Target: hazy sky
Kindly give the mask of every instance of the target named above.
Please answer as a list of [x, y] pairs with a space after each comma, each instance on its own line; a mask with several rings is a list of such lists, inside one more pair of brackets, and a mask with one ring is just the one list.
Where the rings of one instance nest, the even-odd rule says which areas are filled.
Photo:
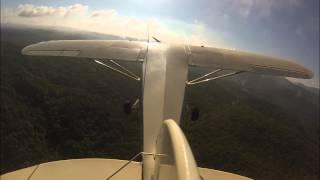
[[129, 0], [125, 1], [117, 0], [100, 1], [96, 0], [57, 0], [53, 1], [41, 0], [1, 0], [1, 22], [41, 25], [63, 26], [124, 36], [146, 37], [147, 23], [151, 34], [162, 40], [176, 42], [208, 45], [243, 50], [268, 55], [292, 59], [312, 70], [316, 77], [312, 80], [303, 82], [315, 86], [319, 86], [319, 0], [194, 0]]

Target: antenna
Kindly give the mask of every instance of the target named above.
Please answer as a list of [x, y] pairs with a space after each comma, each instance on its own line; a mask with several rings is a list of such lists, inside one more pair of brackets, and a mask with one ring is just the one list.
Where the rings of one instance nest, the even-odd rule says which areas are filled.
[[153, 36], [152, 37], [155, 41], [160, 43], [161, 41]]
[[147, 23], [147, 41], [149, 44], [150, 40], [150, 29], [148, 21]]

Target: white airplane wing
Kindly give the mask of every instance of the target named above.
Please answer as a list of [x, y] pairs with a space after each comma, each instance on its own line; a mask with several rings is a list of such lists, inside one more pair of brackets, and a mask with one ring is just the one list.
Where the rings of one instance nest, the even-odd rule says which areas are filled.
[[[69, 180], [105, 180], [128, 161], [124, 160], [110, 159], [103, 159], [94, 158], [90, 159], [73, 159], [49, 162], [32, 166], [30, 167], [7, 173], [0, 176], [1, 180]], [[111, 180], [141, 180], [142, 166], [141, 162], [131, 162], [127, 167], [111, 178]], [[203, 179], [209, 180], [213, 179], [230, 180], [250, 180], [250, 178], [245, 177], [230, 173], [217, 170], [202, 168], [198, 168], [200, 174], [202, 175]], [[162, 179], [167, 179], [165, 180], [173, 179], [172, 175], [175, 170], [174, 167], [167, 166], [163, 166], [162, 169], [164, 176]]]
[[189, 59], [189, 65], [200, 67], [204, 67], [221, 69], [230, 70], [241, 71], [254, 72], [262, 74], [284, 76], [309, 79], [313, 77], [313, 73], [309, 70], [298, 64], [283, 59], [254, 54], [234, 50], [230, 50], [208, 47], [204, 47], [190, 46], [189, 49], [190, 58]]
[[[229, 50], [210, 47], [188, 46], [189, 56], [189, 65], [201, 67], [215, 68], [227, 70], [244, 71], [266, 74], [292, 77], [309, 79], [313, 77], [313, 73], [309, 70], [298, 64], [282, 59], [248, 53], [233, 50]], [[62, 56], [95, 59], [110, 59], [114, 60], [137, 61], [142, 59], [146, 56], [148, 43], [142, 42], [123, 40], [59, 40], [55, 41], [50, 41], [42, 42], [25, 47], [22, 51], [22, 54], [26, 55], [47, 56]]]
[[143, 42], [132, 41], [122, 40], [59, 40], [55, 41], [48, 41], [30, 45], [26, 47], [22, 50], [22, 54], [26, 55], [43, 56], [60, 56], [73, 57], [95, 59], [110, 59], [117, 60], [136, 61], [144, 58], [146, 53], [147, 43]]

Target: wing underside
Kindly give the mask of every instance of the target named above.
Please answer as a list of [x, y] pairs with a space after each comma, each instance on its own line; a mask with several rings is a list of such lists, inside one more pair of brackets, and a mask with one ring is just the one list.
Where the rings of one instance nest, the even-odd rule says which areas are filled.
[[[311, 71], [300, 65], [288, 60], [260, 55], [243, 52], [232, 50], [228, 50], [210, 47], [187, 46], [189, 50], [188, 55], [189, 66], [193, 66], [238, 71], [253, 72], [263, 74], [283, 76], [308, 79], [312, 78], [313, 74]], [[93, 59], [110, 59], [114, 60], [137, 61], [144, 59], [146, 56], [148, 44], [147, 42], [132, 41], [124, 40], [60, 40], [56, 41], [52, 41], [42, 42], [25, 47], [21, 52], [26, 55], [45, 56], [62, 56]]]
[[144, 58], [146, 53], [147, 44], [143, 42], [135, 42], [124, 40], [59, 40], [57, 41], [50, 41], [42, 42], [25, 47], [22, 51], [22, 54], [26, 55], [41, 56], [61, 56], [82, 58], [97, 59], [109, 59], [118, 60], [133, 61], [137, 61]]
[[232, 50], [228, 50], [208, 47], [201, 47], [191, 46], [190, 48], [191, 54], [189, 60], [189, 65], [200, 67], [204, 67], [220, 69], [229, 70], [239, 71], [252, 72], [263, 74], [283, 76], [308, 79], [313, 77], [313, 73], [309, 70], [302, 66], [291, 61], [286, 60], [278, 58], [254, 54]]

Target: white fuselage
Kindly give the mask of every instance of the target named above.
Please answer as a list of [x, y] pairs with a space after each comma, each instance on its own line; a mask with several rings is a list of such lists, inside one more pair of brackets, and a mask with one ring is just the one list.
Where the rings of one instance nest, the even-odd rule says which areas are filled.
[[[151, 42], [148, 47], [147, 55], [143, 67], [143, 123], [143, 151], [149, 153], [155, 153], [156, 141], [164, 120], [169, 119], [173, 119], [179, 124], [181, 114], [185, 89], [188, 71], [188, 66], [187, 55], [184, 46], [171, 46], [164, 44], [153, 42]], [[144, 156], [143, 161], [143, 180], [151, 180], [154, 171], [155, 161], [153, 156]]]

